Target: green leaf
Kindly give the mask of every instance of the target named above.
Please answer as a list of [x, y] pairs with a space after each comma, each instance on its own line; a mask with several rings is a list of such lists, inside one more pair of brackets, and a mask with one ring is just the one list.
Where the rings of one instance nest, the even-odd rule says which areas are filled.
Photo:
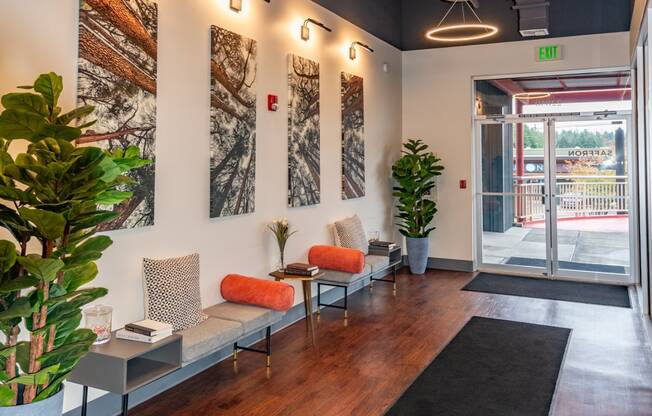
[[18, 188], [8, 186], [0, 185], [0, 198], [10, 201], [14, 201], [26, 204], [37, 204], [38, 200], [29, 193]]
[[39, 209], [19, 208], [19, 212], [22, 217], [33, 224], [38, 230], [42, 236], [49, 240], [55, 240], [63, 236], [66, 224], [66, 221], [63, 215], [53, 212]]
[[61, 385], [65, 379], [68, 373], [64, 373], [63, 375], [58, 375], [49, 380], [49, 383], [47, 387], [39, 392], [34, 399], [34, 402], [42, 401], [58, 393]]
[[8, 384], [39, 385], [46, 383], [50, 374], [55, 373], [59, 368], [59, 364], [55, 364], [48, 367], [46, 367], [37, 372], [33, 373], [23, 374], [10, 380]]
[[90, 238], [75, 248], [72, 254], [75, 255], [82, 255], [91, 252], [102, 252], [112, 244], [112, 240], [109, 236], [101, 235], [99, 236], [95, 236]]
[[64, 288], [69, 292], [77, 290], [80, 287], [94, 280], [98, 273], [97, 265], [93, 262], [89, 262], [81, 266], [65, 271], [64, 275], [63, 284]]
[[76, 229], [82, 229], [94, 227], [98, 225], [109, 221], [115, 218], [119, 215], [117, 212], [109, 211], [98, 211], [91, 214], [85, 215], [81, 217], [73, 222]]
[[100, 162], [100, 166], [103, 170], [104, 174], [101, 178], [102, 181], [106, 183], [110, 183], [114, 181], [117, 177], [121, 175], [122, 172], [120, 168], [111, 158], [107, 156]]
[[24, 257], [18, 257], [18, 261], [29, 273], [38, 278], [48, 282], [53, 280], [57, 277], [57, 273], [64, 267], [64, 263], [61, 259], [43, 258], [37, 255], [31, 255]]
[[32, 276], [27, 275], [23, 276], [20, 276], [3, 282], [0, 286], [0, 293], [10, 293], [33, 287], [38, 284], [40, 280]]
[[52, 109], [56, 109], [59, 97], [63, 89], [63, 78], [53, 72], [46, 74], [41, 74], [34, 83], [34, 90], [42, 95], [48, 105]]
[[0, 320], [6, 320], [16, 318], [23, 318], [28, 316], [32, 314], [33, 309], [29, 299], [30, 298], [22, 297], [15, 300], [9, 307], [9, 308], [1, 312], [0, 313]]
[[0, 240], [0, 272], [4, 273], [10, 270], [14, 266], [17, 257], [17, 253], [15, 245], [11, 242], [7, 240]]
[[52, 124], [47, 124], [40, 130], [39, 130], [35, 137], [38, 138], [48, 138], [61, 139], [71, 141], [76, 139], [80, 137], [82, 132], [80, 128], [62, 125]]
[[95, 110], [94, 106], [89, 105], [85, 105], [77, 108], [67, 113], [62, 115], [57, 118], [56, 123], [60, 125], [67, 125], [74, 120], [77, 119], [83, 118], [91, 114]]
[[22, 112], [12, 109], [6, 109], [0, 116], [0, 137], [11, 140], [16, 139], [25, 139], [30, 140], [43, 129], [46, 124], [45, 120], [42, 116], [32, 113]]
[[49, 115], [49, 110], [47, 104], [41, 95], [30, 93], [10, 93], [3, 96], [1, 100], [2, 104], [5, 108], [23, 112], [34, 113], [46, 117]]
[[110, 190], [102, 193], [95, 198], [95, 203], [99, 205], [104, 205], [106, 206], [118, 204], [124, 201], [129, 199], [133, 196], [133, 192], [123, 192], [114, 190]]
[[9, 386], [5, 385], [0, 385], [0, 407], [12, 406], [14, 401], [15, 394], [14, 392]]

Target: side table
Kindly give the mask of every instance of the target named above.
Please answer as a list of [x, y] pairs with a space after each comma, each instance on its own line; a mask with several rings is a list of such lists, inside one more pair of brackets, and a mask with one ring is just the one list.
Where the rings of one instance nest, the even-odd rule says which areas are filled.
[[273, 277], [274, 277], [276, 281], [285, 280], [290, 280], [301, 281], [303, 290], [305, 311], [306, 315], [306, 324], [312, 338], [314, 341], [314, 330], [312, 318], [313, 309], [312, 306], [312, 291], [311, 289], [313, 281], [324, 276], [325, 272], [320, 272], [313, 276], [309, 276], [297, 275], [280, 271], [275, 271], [268, 274]]
[[68, 378], [68, 381], [83, 385], [83, 394], [81, 414], [87, 416], [87, 398], [89, 386], [113, 393], [122, 395], [122, 415], [128, 415], [128, 399], [129, 393], [181, 368], [182, 356], [182, 335], [175, 334], [152, 344], [120, 339], [116, 338], [114, 332], [110, 341], [104, 344], [93, 346], [88, 354], [81, 359]]

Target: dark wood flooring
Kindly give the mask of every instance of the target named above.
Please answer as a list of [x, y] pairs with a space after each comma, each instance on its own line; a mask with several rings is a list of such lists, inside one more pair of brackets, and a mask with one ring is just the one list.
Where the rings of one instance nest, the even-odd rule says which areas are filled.
[[652, 415], [652, 356], [644, 334], [643, 324], [635, 310], [621, 308], [460, 291], [473, 278], [471, 273], [429, 271], [425, 277], [400, 274], [397, 296], [392, 295], [391, 285], [376, 283], [373, 293], [365, 289], [350, 296], [348, 326], [343, 326], [342, 310], [324, 309], [316, 330], [316, 345], [312, 347], [303, 320], [273, 335], [273, 357], [271, 374], [266, 373], [264, 356], [246, 352], [239, 354], [238, 367], [234, 368], [231, 359], [224, 361], [134, 409], [129, 415], [248, 415], [309, 415], [330, 416], [356, 415], [365, 416], [382, 415], [473, 315], [573, 328], [551, 415], [598, 415], [603, 416]]

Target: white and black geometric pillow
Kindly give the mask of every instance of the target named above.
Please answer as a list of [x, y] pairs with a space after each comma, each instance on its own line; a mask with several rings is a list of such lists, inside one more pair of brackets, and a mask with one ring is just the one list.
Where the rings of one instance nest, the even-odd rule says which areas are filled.
[[356, 214], [353, 217], [335, 222], [335, 227], [340, 243], [342, 247], [352, 248], [361, 251], [366, 255], [368, 254], [368, 243], [363, 225], [360, 219]]
[[143, 274], [145, 301], [145, 312], [146, 318], [171, 324], [176, 332], [196, 326], [207, 318], [202, 311], [200, 291], [199, 254], [193, 254], [187, 256], [162, 260], [148, 259], [143, 259]]

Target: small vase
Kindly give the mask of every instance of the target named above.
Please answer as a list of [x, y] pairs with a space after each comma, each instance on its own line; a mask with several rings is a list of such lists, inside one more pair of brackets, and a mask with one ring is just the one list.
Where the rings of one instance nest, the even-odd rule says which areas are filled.
[[277, 266], [277, 270], [281, 272], [283, 272], [285, 271], [284, 254], [282, 251], [280, 254], [280, 258], [279, 262]]

